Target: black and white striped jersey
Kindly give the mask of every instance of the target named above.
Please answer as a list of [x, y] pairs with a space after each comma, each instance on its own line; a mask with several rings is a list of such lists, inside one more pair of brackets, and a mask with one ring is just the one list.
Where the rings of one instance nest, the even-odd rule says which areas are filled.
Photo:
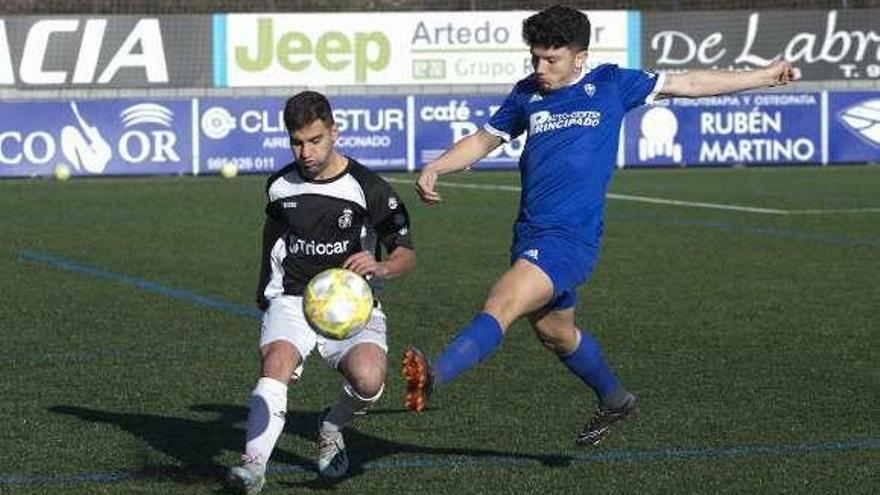
[[412, 248], [408, 213], [403, 203], [389, 184], [375, 173], [351, 158], [347, 158], [348, 164], [345, 170], [335, 177], [321, 180], [308, 180], [302, 177], [295, 162], [287, 165], [267, 180], [268, 203], [266, 209], [269, 219], [276, 221], [280, 227], [277, 238], [264, 240], [264, 256], [268, 255], [270, 270], [261, 277], [259, 291], [268, 299], [282, 294], [301, 295], [308, 280], [324, 269], [341, 266], [346, 259], [353, 254], [364, 250], [373, 252], [377, 260], [381, 258], [381, 249], [388, 253], [399, 247]]

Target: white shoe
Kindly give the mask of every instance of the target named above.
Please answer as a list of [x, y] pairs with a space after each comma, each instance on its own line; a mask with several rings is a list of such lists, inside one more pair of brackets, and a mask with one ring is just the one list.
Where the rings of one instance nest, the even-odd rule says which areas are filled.
[[340, 430], [332, 430], [323, 428], [324, 418], [330, 410], [328, 408], [320, 415], [318, 425], [318, 471], [321, 476], [329, 478], [337, 478], [343, 476], [348, 472], [349, 466], [349, 459], [346, 450], [342, 433]]
[[230, 468], [227, 472], [226, 477], [226, 481], [230, 488], [241, 494], [250, 495], [258, 494], [262, 489], [265, 482], [264, 470], [258, 466], [249, 464]]

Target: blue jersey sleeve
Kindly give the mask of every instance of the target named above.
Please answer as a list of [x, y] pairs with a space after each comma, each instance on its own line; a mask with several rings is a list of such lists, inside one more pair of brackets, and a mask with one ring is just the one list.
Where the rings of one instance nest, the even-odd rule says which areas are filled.
[[526, 123], [525, 112], [522, 103], [520, 84], [519, 83], [507, 97], [499, 108], [492, 116], [484, 128], [488, 132], [508, 142], [514, 139], [522, 133], [526, 128]]
[[639, 106], [652, 103], [656, 95], [662, 87], [664, 79], [664, 74], [630, 69], [624, 69], [619, 69], [617, 78], [620, 96], [624, 107], [627, 111]]

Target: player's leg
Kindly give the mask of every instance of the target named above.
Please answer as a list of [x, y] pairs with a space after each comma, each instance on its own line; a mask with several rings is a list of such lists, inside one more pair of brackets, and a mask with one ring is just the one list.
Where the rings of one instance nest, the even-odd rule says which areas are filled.
[[615, 402], [622, 386], [608, 365], [598, 341], [587, 331], [578, 329], [575, 324], [575, 311], [573, 306], [562, 309], [554, 309], [548, 306], [529, 315], [529, 319], [538, 338], [544, 346], [556, 355], [567, 367], [596, 393], [601, 406], [620, 406]]
[[416, 411], [425, 410], [428, 397], [434, 388], [449, 383], [462, 373], [473, 367], [493, 353], [500, 343], [505, 331], [513, 321], [547, 304], [553, 294], [553, 283], [543, 270], [525, 259], [517, 259], [495, 284], [490, 291], [481, 311], [468, 325], [461, 329], [454, 339], [446, 346], [431, 366], [419, 350], [411, 348], [404, 353], [403, 373], [409, 384], [405, 400], [407, 408]]
[[301, 373], [303, 361], [315, 344], [314, 332], [308, 327], [302, 314], [300, 297], [282, 296], [272, 299], [263, 317], [260, 345], [261, 359], [261, 375], [250, 397], [245, 453], [242, 457], [243, 465], [231, 468], [227, 474], [227, 480], [231, 487], [242, 493], [258, 493], [263, 485], [268, 461], [282, 431], [286, 420], [288, 384]]
[[346, 354], [338, 368], [346, 381], [336, 401], [330, 408], [324, 418], [324, 424], [329, 428], [340, 429], [349, 424], [357, 417], [366, 413], [367, 409], [379, 400], [383, 392], [387, 367], [387, 360], [386, 351], [381, 347], [373, 343], [359, 343]]
[[595, 392], [599, 402], [599, 408], [577, 439], [578, 443], [592, 445], [599, 443], [608, 432], [609, 427], [615, 422], [625, 418], [637, 408], [638, 398], [626, 390], [610, 368], [597, 341], [588, 331], [577, 328], [575, 324], [574, 291], [568, 291], [559, 296], [552, 304], [529, 315], [529, 319], [539, 340], [565, 364], [571, 372], [577, 376]]
[[318, 471], [322, 476], [334, 478], [342, 476], [348, 471], [349, 462], [342, 431], [344, 427], [350, 425], [358, 417], [366, 414], [368, 408], [377, 402], [383, 394], [387, 367], [387, 351], [385, 317], [380, 308], [374, 308], [370, 321], [365, 329], [350, 339], [343, 341], [327, 341], [319, 342], [318, 349], [328, 362], [344, 376], [345, 382], [335, 402], [319, 417], [318, 432]]
[[288, 395], [288, 384], [302, 361], [299, 352], [291, 342], [284, 340], [278, 340], [261, 347], [262, 363], [261, 376], [258, 380], [250, 398], [246, 450], [246, 462], [256, 462], [265, 465], [283, 428], [286, 418]]

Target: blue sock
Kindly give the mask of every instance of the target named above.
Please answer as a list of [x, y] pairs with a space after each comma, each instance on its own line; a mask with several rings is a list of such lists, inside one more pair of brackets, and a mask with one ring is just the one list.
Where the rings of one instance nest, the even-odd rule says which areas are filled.
[[497, 320], [487, 313], [481, 312], [465, 327], [458, 334], [444, 349], [433, 364], [436, 385], [443, 385], [451, 381], [463, 372], [471, 368], [490, 355], [499, 346], [504, 332]]
[[593, 389], [600, 401], [620, 387], [619, 382], [609, 367], [602, 353], [600, 345], [588, 331], [580, 330], [581, 337], [579, 346], [572, 353], [558, 357], [564, 364], [585, 383]]

